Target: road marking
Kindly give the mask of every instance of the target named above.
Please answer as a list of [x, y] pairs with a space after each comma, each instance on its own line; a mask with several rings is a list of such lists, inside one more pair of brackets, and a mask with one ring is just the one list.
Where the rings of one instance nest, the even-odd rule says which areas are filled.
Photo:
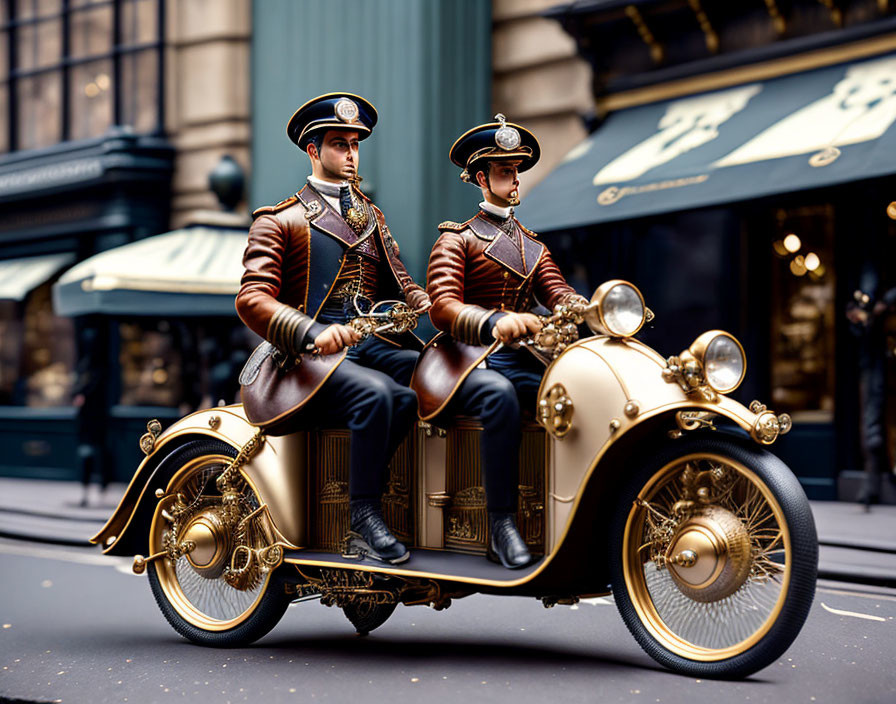
[[834, 609], [821, 602], [820, 603], [823, 609], [835, 615], [847, 616], [862, 619], [884, 622], [888, 620], [881, 617], [849, 611], [844, 610]]

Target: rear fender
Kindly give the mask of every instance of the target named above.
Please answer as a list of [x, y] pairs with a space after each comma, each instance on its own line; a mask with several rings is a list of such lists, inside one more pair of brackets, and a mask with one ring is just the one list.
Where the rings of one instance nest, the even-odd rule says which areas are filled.
[[[234, 454], [254, 436], [257, 429], [246, 420], [241, 404], [199, 411], [180, 420], [165, 430], [156, 440], [151, 452], [138, 467], [121, 501], [108, 521], [90, 542], [102, 545], [106, 554], [127, 555], [144, 552], [147, 546], [149, 523], [157, 502], [155, 491], [160, 488], [164, 490], [178, 468], [164, 461], [177, 449], [194, 440], [206, 438], [222, 441], [234, 448]], [[302, 547], [305, 543], [307, 519], [306, 484], [306, 433], [295, 433], [284, 437], [266, 437], [260, 449], [241, 469], [242, 475], [254, 490], [262, 503], [266, 503], [278, 539], [290, 547]]]

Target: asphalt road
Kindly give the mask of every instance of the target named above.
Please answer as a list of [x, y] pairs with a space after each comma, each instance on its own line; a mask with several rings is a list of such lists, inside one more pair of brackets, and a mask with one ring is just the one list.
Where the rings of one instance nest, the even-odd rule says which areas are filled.
[[667, 672], [642, 652], [628, 632], [609, 598], [546, 609], [534, 599], [473, 596], [456, 602], [444, 613], [421, 607], [400, 607], [386, 624], [366, 638], [358, 637], [340, 611], [313, 602], [293, 605], [273, 632], [249, 649], [213, 650], [187, 644], [169, 627], [155, 605], [145, 576], [131, 575], [128, 561], [104, 557], [95, 551], [0, 540], [0, 701], [84, 703], [210, 701], [220, 704], [231, 702], [440, 702], [616, 702], [733, 704], [737, 702], [893, 703], [896, 699], [896, 591], [822, 582], [808, 622], [797, 641], [780, 661], [742, 682], [701, 681]]

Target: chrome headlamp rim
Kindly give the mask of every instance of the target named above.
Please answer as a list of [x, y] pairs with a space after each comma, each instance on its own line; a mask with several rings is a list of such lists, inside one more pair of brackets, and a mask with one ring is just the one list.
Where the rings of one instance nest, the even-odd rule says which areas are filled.
[[[747, 364], [746, 355], [743, 347], [736, 337], [729, 333], [721, 330], [710, 330], [700, 335], [691, 345], [688, 350], [693, 357], [698, 360], [703, 371], [703, 378], [706, 384], [716, 392], [722, 394], [729, 394], [736, 390], [742, 383], [746, 375]], [[713, 383], [707, 370], [705, 356], [711, 344], [719, 337], [727, 338], [734, 343], [740, 355], [741, 361], [741, 373], [736, 382], [732, 385], [722, 388]]]
[[[620, 338], [626, 338], [634, 336], [640, 331], [647, 319], [647, 309], [642, 292], [633, 284], [623, 279], [614, 279], [605, 282], [596, 289], [590, 300], [589, 309], [584, 316], [585, 322], [594, 333]], [[638, 325], [633, 331], [624, 333], [616, 331], [607, 323], [604, 308], [604, 300], [609, 292], [620, 285], [628, 287], [635, 292], [639, 300], [641, 308], [641, 319]]]

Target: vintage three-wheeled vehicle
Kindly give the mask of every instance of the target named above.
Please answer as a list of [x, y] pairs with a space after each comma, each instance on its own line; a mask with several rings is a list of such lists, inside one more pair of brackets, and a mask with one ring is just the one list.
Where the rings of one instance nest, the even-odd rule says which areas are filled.
[[[110, 555], [134, 555], [134, 572], [146, 572], [163, 615], [184, 637], [203, 645], [236, 646], [255, 641], [273, 628], [291, 602], [316, 600], [342, 609], [360, 634], [384, 624], [398, 604], [446, 607], [455, 599], [476, 593], [531, 596], [550, 606], [611, 593], [628, 628], [647, 653], [672, 670], [700, 677], [744, 677], [779, 658], [799, 633], [813, 600], [817, 569], [817, 539], [805, 494], [790, 469], [764, 448], [789, 429], [791, 420], [754, 401], [748, 408], [726, 396], [742, 382], [747, 367], [742, 347], [733, 336], [719, 330], [703, 333], [680, 355], [665, 358], [634, 337], [651, 314], [636, 286], [616, 279], [598, 288], [585, 311], [557, 310], [530, 345], [549, 362], [539, 392], [535, 419], [523, 428], [518, 525], [536, 561], [514, 572], [486, 561], [487, 522], [478, 448], [481, 429], [473, 419], [421, 422], [395, 455], [382, 505], [391, 530], [411, 548], [411, 560], [395, 567], [348, 550], [347, 431], [341, 429], [269, 433], [249, 423], [243, 405], [217, 407], [191, 414], [164, 430], [154, 421], [139, 442], [146, 455], [112, 517], [94, 539]], [[585, 322], [593, 334], [579, 339], [577, 323]]]

